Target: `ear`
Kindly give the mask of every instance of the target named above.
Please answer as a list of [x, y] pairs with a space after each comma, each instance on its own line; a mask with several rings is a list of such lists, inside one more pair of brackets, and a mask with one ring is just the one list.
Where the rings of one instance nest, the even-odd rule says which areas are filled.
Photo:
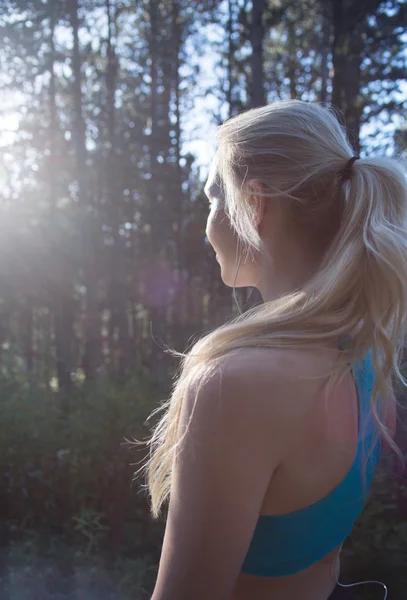
[[247, 199], [251, 207], [255, 225], [258, 229], [263, 219], [265, 208], [265, 197], [261, 194], [263, 194], [265, 189], [264, 184], [257, 180], [251, 180], [248, 185], [248, 195]]

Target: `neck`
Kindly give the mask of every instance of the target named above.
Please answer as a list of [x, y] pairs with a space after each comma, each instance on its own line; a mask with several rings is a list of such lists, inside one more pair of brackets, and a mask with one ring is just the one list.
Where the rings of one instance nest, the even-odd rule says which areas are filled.
[[315, 272], [316, 266], [314, 262], [308, 262], [304, 260], [298, 260], [291, 269], [287, 267], [279, 269], [274, 265], [263, 270], [262, 275], [256, 286], [265, 302], [272, 301], [295, 292], [300, 291]]

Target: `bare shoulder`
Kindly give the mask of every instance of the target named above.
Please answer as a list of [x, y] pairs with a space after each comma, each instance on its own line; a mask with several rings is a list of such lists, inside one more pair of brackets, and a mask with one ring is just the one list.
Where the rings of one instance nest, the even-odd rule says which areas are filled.
[[272, 425], [281, 431], [287, 426], [287, 431], [295, 433], [295, 423], [301, 423], [323, 382], [323, 373], [328, 369], [330, 360], [326, 352], [291, 349], [267, 348], [242, 348], [217, 359], [216, 364], [197, 395], [190, 397], [190, 408], [194, 405], [200, 415], [207, 414], [210, 419], [215, 413], [218, 420], [224, 415], [230, 424], [234, 418], [240, 422], [244, 421], [258, 431], [262, 424], [266, 424], [269, 432]]
[[282, 348], [250, 347], [235, 350], [217, 360], [223, 371], [231, 372], [235, 376], [248, 370], [257, 374], [268, 373], [280, 381], [291, 381], [295, 379], [297, 374], [299, 378], [323, 374], [326, 367], [332, 364], [337, 351], [325, 348]]
[[251, 391], [251, 397], [254, 391], [259, 393], [259, 401], [266, 397], [269, 405], [276, 403], [281, 407], [281, 399], [286, 400], [286, 405], [291, 400], [297, 399], [299, 390], [304, 399], [309, 393], [313, 397], [317, 389], [321, 386], [321, 382], [326, 381], [326, 376], [333, 364], [336, 352], [325, 349], [321, 350], [314, 349], [268, 348], [261, 347], [240, 349], [220, 359], [218, 369], [214, 371], [214, 377], [224, 381], [228, 389], [233, 388], [246, 392]]

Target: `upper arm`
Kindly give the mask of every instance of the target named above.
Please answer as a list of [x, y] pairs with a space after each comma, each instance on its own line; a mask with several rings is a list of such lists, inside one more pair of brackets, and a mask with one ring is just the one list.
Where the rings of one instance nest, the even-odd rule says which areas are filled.
[[263, 397], [260, 378], [225, 362], [202, 387], [196, 397], [191, 389], [182, 407], [179, 433], [184, 433], [174, 462], [169, 509], [157, 582], [152, 600], [226, 599], [230, 597], [253, 534], [261, 506], [273, 472], [281, 459], [283, 438], [279, 414], [273, 407], [276, 390], [268, 388], [268, 399]]

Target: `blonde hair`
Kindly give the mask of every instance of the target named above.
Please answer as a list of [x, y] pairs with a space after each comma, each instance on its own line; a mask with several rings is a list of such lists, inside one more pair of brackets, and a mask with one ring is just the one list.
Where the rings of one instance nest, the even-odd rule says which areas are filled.
[[400, 451], [390, 435], [382, 415], [387, 411], [389, 402], [394, 402], [387, 392], [393, 377], [405, 383], [399, 368], [401, 353], [406, 330], [407, 300], [407, 184], [405, 170], [397, 160], [388, 158], [362, 158], [354, 162], [345, 181], [343, 169], [354, 153], [333, 111], [315, 103], [294, 100], [278, 102], [247, 111], [228, 120], [218, 128], [218, 173], [225, 200], [225, 209], [241, 243], [249, 251], [267, 252], [257, 231], [245, 194], [250, 193], [250, 180], [258, 180], [263, 184], [264, 196], [286, 202], [292, 216], [312, 236], [325, 236], [328, 242], [318, 269], [300, 290], [253, 308], [218, 328], [195, 343], [187, 353], [171, 352], [182, 359], [171, 397], [152, 413], [165, 410], [149, 439], [150, 455], [145, 466], [153, 516], [157, 518], [161, 506], [170, 494], [172, 465], [178, 443], [178, 426], [182, 402], [191, 389], [198, 390], [215, 367], [217, 359], [234, 350], [253, 347], [297, 347], [336, 343], [345, 336], [351, 341], [340, 354], [335, 374], [339, 378], [371, 349], [376, 377], [371, 400], [372, 412], [381, 435], [400, 457]]

